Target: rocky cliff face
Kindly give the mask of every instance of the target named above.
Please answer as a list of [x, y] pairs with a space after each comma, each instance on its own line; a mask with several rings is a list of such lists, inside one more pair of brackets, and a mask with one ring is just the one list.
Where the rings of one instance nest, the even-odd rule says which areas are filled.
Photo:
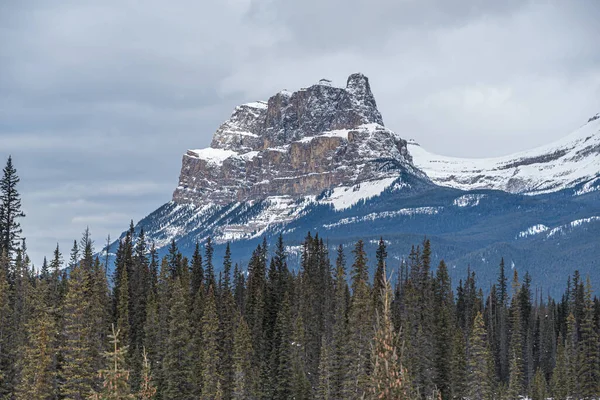
[[279, 92], [266, 102], [249, 103], [236, 107], [230, 119], [223, 123], [216, 132], [209, 148], [188, 151], [183, 157], [179, 184], [172, 198], [178, 203], [204, 204], [208, 203], [221, 204], [259, 199], [271, 196], [290, 196], [294, 198], [310, 195], [317, 195], [324, 190], [339, 186], [347, 186], [398, 175], [398, 169], [407, 169], [415, 173], [421, 173], [413, 167], [411, 158], [407, 150], [407, 142], [384, 126], [367, 78], [361, 74], [354, 74], [349, 77], [345, 88], [332, 87], [325, 79], [317, 84], [293, 93], [286, 91]]

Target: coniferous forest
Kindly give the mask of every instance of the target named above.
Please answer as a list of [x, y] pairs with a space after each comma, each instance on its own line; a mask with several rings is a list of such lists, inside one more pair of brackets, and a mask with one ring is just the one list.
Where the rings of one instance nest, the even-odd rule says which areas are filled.
[[431, 265], [431, 244], [427, 239], [415, 246], [401, 264], [387, 260], [386, 243], [382, 238], [375, 254], [366, 254], [361, 239], [351, 248], [340, 247], [331, 255], [325, 240], [316, 233], [308, 233], [303, 244], [299, 270], [288, 268], [284, 238], [259, 245], [246, 265], [233, 265], [229, 245], [218, 266], [210, 238], [199, 244], [190, 259], [182, 255], [173, 241], [166, 257], [159, 259], [154, 245], [132, 227], [120, 242], [113, 267], [96, 255], [88, 229], [64, 256], [58, 246], [40, 268], [34, 268], [29, 260], [19, 221], [25, 216], [21, 210], [17, 173], [9, 158], [0, 183], [0, 399], [517, 399], [524, 395], [534, 399], [590, 399], [600, 397], [600, 303], [589, 280], [577, 273], [565, 278], [565, 291], [560, 299], [547, 298], [527, 274], [506, 268], [500, 259], [496, 283], [481, 285], [471, 271], [460, 282], [451, 282], [446, 264]]

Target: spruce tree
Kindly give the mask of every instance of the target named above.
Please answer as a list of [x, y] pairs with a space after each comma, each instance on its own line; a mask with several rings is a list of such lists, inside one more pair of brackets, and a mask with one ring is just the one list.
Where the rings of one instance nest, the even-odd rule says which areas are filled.
[[490, 385], [490, 376], [492, 372], [488, 370], [490, 366], [489, 361], [490, 357], [484, 322], [482, 314], [479, 311], [476, 315], [472, 332], [470, 337], [469, 344], [468, 369], [469, 369], [468, 384], [468, 388], [469, 398], [474, 399], [492, 399], [493, 388]]
[[293, 332], [292, 320], [289, 295], [286, 294], [283, 300], [280, 311], [277, 317], [276, 336], [276, 340], [278, 347], [274, 353], [274, 363], [276, 363], [276, 368], [274, 372], [275, 381], [273, 398], [281, 400], [291, 398], [294, 393], [294, 356], [296, 352], [295, 346], [301, 346], [301, 343], [294, 341]]
[[292, 384], [291, 395], [293, 399], [308, 400], [313, 398], [313, 396], [311, 384], [307, 375], [306, 359], [304, 350], [306, 341], [304, 323], [301, 315], [298, 315], [295, 322], [291, 345], [291, 358]]
[[17, 186], [20, 180], [13, 165], [11, 156], [10, 155], [3, 170], [3, 174], [0, 180], [0, 254], [5, 251], [9, 260], [20, 245], [20, 236], [22, 232], [19, 219], [25, 217], [24, 213], [21, 209], [21, 201]]
[[100, 391], [91, 397], [95, 400], [118, 400], [135, 399], [136, 397], [130, 393], [129, 378], [129, 371], [124, 368], [124, 360], [126, 347], [120, 347], [119, 332], [112, 324], [112, 332], [109, 336], [111, 346], [111, 350], [105, 353], [107, 363], [107, 367], [99, 372], [99, 376], [103, 381], [102, 386]]
[[567, 334], [565, 341], [565, 354], [567, 362], [567, 368], [568, 396], [580, 397], [580, 389], [581, 383], [578, 378], [578, 374], [580, 369], [580, 359], [578, 355], [578, 336], [575, 317], [573, 313], [569, 313], [567, 320], [567, 326], [566, 330]]
[[144, 348], [143, 350], [143, 364], [140, 389], [137, 395], [139, 400], [151, 400], [155, 399], [157, 390], [152, 378], [152, 374], [150, 361]]
[[91, 338], [91, 322], [89, 314], [89, 298], [87, 290], [89, 279], [85, 271], [79, 265], [75, 265], [71, 271], [68, 281], [68, 290], [63, 307], [64, 322], [61, 354], [62, 360], [61, 385], [60, 392], [65, 398], [78, 400], [87, 397], [96, 386]]
[[348, 286], [346, 280], [345, 258], [342, 245], [339, 245], [337, 252], [334, 285], [333, 341], [332, 345], [331, 366], [332, 370], [331, 377], [332, 394], [333, 398], [345, 398], [346, 396], [344, 381], [345, 381], [347, 370], [347, 364], [349, 357], [349, 352], [348, 341], [349, 337], [348, 324], [348, 302], [347, 298], [348, 292]]
[[462, 330], [456, 328], [454, 331], [452, 346], [452, 358], [450, 363], [451, 377], [451, 399], [462, 399], [466, 397], [469, 391], [468, 378], [466, 347], [465, 339]]
[[0, 254], [0, 398], [4, 398], [10, 394], [12, 390], [12, 383], [10, 378], [12, 374], [12, 368], [14, 363], [12, 361], [11, 334], [12, 327], [11, 322], [12, 318], [9, 294], [10, 288], [7, 275], [9, 261], [5, 251]]
[[384, 276], [385, 264], [387, 256], [386, 245], [384, 239], [380, 238], [376, 254], [377, 265], [374, 277], [373, 284], [374, 310], [377, 312], [381, 313], [382, 311], [383, 302], [381, 298], [384, 289]]
[[556, 359], [556, 364], [553, 371], [550, 384], [551, 386], [551, 392], [554, 400], [567, 400], [570, 392], [570, 389], [568, 373], [568, 367], [565, 346], [563, 342], [562, 334], [559, 334]]
[[219, 374], [221, 378], [221, 386], [223, 393], [223, 399], [229, 400], [232, 395], [234, 374], [233, 365], [233, 348], [235, 325], [235, 304], [231, 287], [231, 250], [228, 242], [226, 249], [223, 264], [223, 278], [220, 290], [218, 303], [219, 325], [218, 343], [219, 349]]
[[436, 372], [436, 383], [443, 400], [451, 399], [451, 366], [449, 361], [452, 357], [452, 348], [453, 332], [455, 328], [453, 317], [453, 297], [450, 278], [448, 272], [445, 262], [442, 260], [438, 266], [434, 283], [434, 294], [435, 298], [434, 305], [434, 335], [435, 351], [434, 364]]
[[252, 367], [252, 354], [253, 352], [249, 329], [245, 321], [241, 315], [238, 315], [234, 339], [234, 351], [233, 355], [234, 363], [234, 381], [232, 399], [238, 400], [253, 399], [258, 398], [256, 387], [256, 378], [255, 371]]
[[397, 346], [398, 338], [392, 324], [391, 315], [391, 300], [392, 294], [391, 287], [387, 279], [384, 265], [382, 272], [383, 287], [381, 290], [381, 295], [382, 307], [381, 312], [377, 311], [377, 322], [372, 352], [372, 360], [373, 370], [371, 374], [371, 398], [375, 399], [390, 400], [401, 400], [414, 398], [408, 378], [408, 373], [401, 363], [397, 351]]
[[205, 246], [205, 250], [204, 261], [205, 265], [204, 269], [205, 273], [205, 281], [204, 283], [207, 291], [211, 286], [216, 289], [216, 282], [214, 270], [213, 259], [214, 249], [211, 237], [209, 236], [207, 239]]
[[217, 399], [220, 388], [221, 378], [219, 372], [220, 359], [219, 361], [218, 343], [219, 322], [217, 314], [215, 300], [214, 289], [211, 285], [208, 290], [204, 311], [202, 323], [203, 327], [202, 332], [203, 354], [202, 359], [203, 364], [202, 377], [202, 384], [201, 399], [206, 400]]
[[118, 292], [117, 309], [117, 327], [121, 336], [120, 340], [124, 343], [129, 343], [130, 320], [130, 316], [129, 312], [130, 308], [129, 281], [127, 268], [122, 268], [119, 281], [120, 283], [120, 288]]
[[333, 395], [332, 374], [332, 368], [330, 352], [331, 344], [327, 342], [327, 339], [323, 335], [320, 354], [319, 375], [319, 384], [317, 390], [317, 398], [321, 400], [330, 400], [334, 399]]
[[546, 400], [548, 396], [547, 383], [544, 374], [541, 369], [538, 368], [534, 376], [532, 384], [531, 393], [531, 400]]
[[523, 392], [523, 355], [522, 316], [520, 298], [520, 286], [517, 272], [515, 269], [513, 281], [513, 296], [511, 301], [510, 314], [510, 327], [511, 331], [509, 353], [509, 380], [508, 395], [509, 399], [514, 400], [518, 399]]
[[172, 285], [169, 318], [169, 323], [168, 336], [166, 340], [166, 349], [162, 370], [164, 382], [164, 389], [161, 394], [163, 399], [181, 400], [189, 398], [191, 394], [190, 345], [190, 333], [184, 289], [180, 279], [176, 278]]
[[579, 344], [579, 363], [578, 380], [581, 386], [581, 395], [583, 399], [593, 399], [600, 391], [600, 358], [599, 354], [600, 348], [600, 343], [596, 329], [594, 319], [594, 314], [591, 284], [588, 276], [586, 281], [584, 302], [584, 314], [581, 326], [581, 340]]
[[55, 381], [57, 372], [55, 367], [56, 343], [57, 332], [54, 317], [46, 305], [45, 299], [49, 284], [45, 281], [38, 281], [36, 287], [32, 292], [31, 302], [33, 310], [31, 319], [26, 323], [27, 337], [27, 343], [21, 353], [21, 358], [19, 362], [21, 366], [20, 382], [17, 388], [16, 398], [26, 400], [43, 400], [55, 395]]
[[369, 378], [371, 367], [371, 356], [370, 341], [373, 336], [373, 320], [372, 299], [368, 282], [367, 261], [363, 243], [361, 239], [356, 243], [354, 251], [354, 262], [352, 266], [352, 298], [349, 313], [349, 357], [347, 363], [348, 367], [345, 382], [347, 392], [351, 398], [360, 398], [367, 395], [370, 383]]

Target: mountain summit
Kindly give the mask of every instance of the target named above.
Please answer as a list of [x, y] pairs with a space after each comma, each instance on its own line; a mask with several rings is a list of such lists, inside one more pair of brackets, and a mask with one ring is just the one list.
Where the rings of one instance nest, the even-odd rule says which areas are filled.
[[261, 101], [244, 104], [235, 108], [230, 118], [215, 131], [210, 148], [188, 151], [183, 157], [179, 184], [172, 198], [177, 203], [204, 204], [208, 202], [221, 205], [236, 202], [263, 199], [270, 196], [290, 196], [294, 198], [310, 195], [318, 195], [325, 190], [338, 186], [349, 186], [399, 175], [398, 170], [409, 170], [416, 174], [421, 174], [413, 165], [407, 149], [407, 142], [385, 127], [366, 76], [358, 73], [349, 76], [345, 88], [334, 87], [324, 78], [314, 85], [292, 93], [285, 90], [274, 95], [266, 102]]

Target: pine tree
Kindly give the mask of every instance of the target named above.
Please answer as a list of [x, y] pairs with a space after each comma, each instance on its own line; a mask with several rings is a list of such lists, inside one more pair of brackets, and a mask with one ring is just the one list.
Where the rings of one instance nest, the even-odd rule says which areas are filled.
[[331, 362], [332, 364], [331, 381], [333, 398], [345, 398], [346, 396], [344, 383], [347, 370], [347, 362], [349, 358], [349, 354], [348, 341], [349, 337], [348, 324], [348, 298], [348, 287], [346, 279], [345, 257], [342, 245], [339, 245], [337, 252], [334, 285], [334, 290], [333, 337]]
[[585, 288], [584, 307], [584, 314], [581, 326], [581, 340], [579, 344], [579, 363], [578, 380], [581, 386], [581, 395], [583, 399], [593, 399], [600, 391], [600, 358], [599, 354], [600, 348], [600, 342], [596, 331], [594, 319], [594, 314], [591, 284], [588, 276]]
[[278, 315], [275, 336], [278, 347], [273, 354], [273, 362], [276, 366], [274, 373], [275, 381], [273, 398], [282, 400], [292, 398], [294, 387], [294, 367], [293, 362], [295, 350], [295, 346], [301, 345], [293, 340], [292, 331], [292, 321], [289, 296], [287, 293], [284, 298]]
[[319, 375], [319, 383], [317, 393], [317, 398], [321, 400], [330, 400], [334, 399], [333, 395], [332, 376], [332, 369], [330, 353], [331, 344], [329, 344], [323, 335], [320, 354]]
[[568, 375], [568, 367], [564, 342], [561, 334], [560, 333], [558, 341], [556, 360], [556, 364], [553, 371], [551, 381], [551, 389], [552, 395], [555, 400], [567, 400], [570, 391]]
[[17, 388], [16, 398], [26, 400], [43, 400], [54, 394], [54, 385], [57, 372], [55, 368], [56, 340], [57, 333], [54, 317], [46, 306], [45, 299], [49, 284], [45, 281], [38, 281], [37, 286], [32, 293], [32, 305], [33, 309], [32, 318], [26, 323], [27, 335], [27, 344], [21, 352], [21, 375], [19, 384]]
[[354, 262], [352, 266], [352, 287], [353, 291], [349, 314], [349, 353], [348, 366], [345, 384], [347, 392], [351, 398], [360, 398], [368, 393], [369, 377], [371, 366], [370, 353], [371, 355], [370, 341], [373, 336], [372, 301], [368, 282], [367, 261], [363, 243], [360, 239], [356, 244], [354, 251]]
[[218, 343], [219, 347], [219, 374], [221, 378], [221, 386], [223, 393], [223, 399], [228, 400], [232, 397], [234, 374], [233, 363], [233, 348], [235, 325], [235, 304], [231, 287], [231, 252], [229, 242], [226, 247], [223, 265], [223, 278], [220, 290], [218, 309], [219, 319], [219, 339]]
[[163, 366], [164, 390], [161, 394], [163, 399], [189, 399], [191, 390], [190, 351], [190, 334], [189, 323], [187, 317], [187, 308], [184, 289], [180, 279], [176, 278], [172, 285], [169, 318], [169, 327]]
[[10, 289], [7, 274], [9, 261], [5, 251], [0, 254], [0, 398], [4, 398], [10, 394], [12, 390], [12, 385], [11, 378], [13, 365], [11, 347], [11, 320], [12, 318], [9, 294]]
[[435, 329], [434, 327], [435, 350], [434, 367], [435, 365], [437, 385], [443, 400], [451, 399], [451, 366], [449, 361], [452, 355], [452, 347], [448, 344], [452, 343], [455, 326], [453, 319], [453, 297], [450, 279], [446, 265], [442, 259], [438, 267], [434, 284], [434, 294], [435, 298], [434, 307], [434, 316]]
[[490, 385], [490, 376], [493, 372], [488, 370], [490, 366], [489, 361], [490, 357], [484, 322], [482, 314], [479, 311], [476, 315], [473, 328], [469, 342], [469, 348], [468, 367], [469, 371], [468, 382], [468, 388], [469, 398], [474, 399], [492, 399], [493, 388]]
[[203, 284], [204, 280], [204, 271], [202, 258], [200, 250], [200, 244], [196, 241], [194, 253], [192, 257], [191, 282], [191, 289], [192, 297], [194, 298]]
[[391, 315], [391, 303], [392, 291], [386, 276], [385, 263], [382, 272], [383, 289], [381, 289], [382, 311], [377, 313], [377, 324], [372, 352], [372, 358], [373, 370], [371, 376], [371, 396], [373, 399], [392, 400], [398, 400], [414, 398], [408, 379], [408, 373], [401, 363], [397, 351], [397, 344], [398, 340], [392, 324]]
[[17, 185], [20, 180], [13, 165], [11, 156], [10, 155], [3, 170], [3, 175], [0, 181], [0, 254], [4, 251], [10, 259], [19, 246], [22, 230], [20, 224], [19, 219], [25, 217], [24, 213], [21, 209], [21, 199], [17, 189]]
[[496, 344], [495, 349], [495, 355], [499, 377], [501, 382], [507, 382], [509, 373], [508, 366], [509, 364], [508, 359], [509, 349], [507, 330], [507, 315], [508, 299], [507, 278], [505, 272], [505, 267], [504, 258], [502, 258], [500, 262], [498, 279], [496, 287], [496, 301], [497, 301], [495, 313], [496, 335], [495, 340]]
[[295, 322], [291, 345], [291, 368], [292, 376], [291, 399], [308, 400], [313, 398], [312, 389], [306, 370], [305, 347], [306, 340], [305, 335], [305, 327], [301, 315], [298, 315]]
[[73, 399], [77, 400], [86, 398], [95, 386], [92, 347], [91, 338], [91, 323], [89, 313], [89, 299], [87, 291], [89, 280], [86, 271], [76, 264], [72, 269], [68, 281], [68, 290], [63, 307], [64, 322], [61, 354], [62, 360], [62, 380], [61, 395], [68, 399]]
[[122, 268], [120, 278], [120, 288], [118, 292], [117, 309], [117, 327], [121, 336], [121, 341], [124, 343], [129, 343], [130, 317], [129, 311], [130, 307], [129, 285], [129, 281], [127, 268]]
[[129, 380], [129, 371], [124, 368], [124, 360], [126, 348], [120, 348], [119, 330], [115, 330], [114, 325], [112, 325], [112, 332], [109, 336], [111, 345], [111, 351], [108, 351], [104, 354], [107, 361], [107, 368], [99, 371], [100, 378], [103, 379], [102, 387], [99, 393], [94, 394], [91, 398], [95, 400], [118, 400], [135, 399], [135, 396], [130, 393]]
[[205, 281], [204, 283], [207, 291], [211, 286], [214, 288], [216, 287], [216, 283], [214, 270], [213, 259], [214, 249], [211, 237], [209, 236], [207, 239], [205, 246], [205, 253], [204, 257], [205, 269], [204, 267], [205, 275]]
[[546, 400], [548, 396], [547, 383], [543, 372], [538, 368], [534, 376], [532, 384], [531, 395], [531, 400]]
[[377, 265], [373, 283], [374, 311], [381, 313], [382, 311], [383, 302], [381, 298], [384, 289], [384, 275], [385, 265], [387, 254], [385, 241], [381, 238], [380, 238], [376, 254]]
[[468, 381], [467, 366], [466, 345], [464, 336], [462, 330], [455, 328], [452, 345], [452, 357], [450, 365], [451, 375], [451, 389], [452, 399], [462, 399], [466, 397], [469, 389], [467, 382]]
[[508, 395], [509, 399], [514, 400], [518, 399], [523, 392], [523, 348], [522, 325], [521, 317], [522, 317], [520, 298], [520, 285], [518, 279], [517, 271], [515, 270], [513, 281], [513, 297], [511, 301], [510, 314], [510, 323], [511, 334], [509, 352], [509, 380]]
[[142, 377], [140, 386], [140, 390], [137, 395], [139, 400], [153, 400], [156, 396], [156, 386], [154, 386], [154, 382], [152, 380], [152, 371], [150, 367], [150, 360], [148, 360], [148, 354], [146, 353], [146, 349], [143, 349], [142, 354], [143, 363], [142, 364]]
[[580, 381], [577, 379], [580, 368], [577, 345], [578, 341], [578, 336], [575, 317], [573, 313], [569, 313], [567, 320], [567, 328], [566, 330], [567, 334], [565, 342], [565, 352], [567, 363], [567, 379], [568, 395], [578, 398], [580, 397]]
[[252, 347], [249, 329], [245, 321], [239, 314], [234, 337], [234, 384], [233, 388], [232, 399], [238, 400], [253, 399], [258, 398], [256, 390], [256, 383], [255, 372], [252, 367]]
[[203, 376], [201, 399], [207, 400], [216, 399], [219, 391], [221, 378], [219, 374], [218, 332], [219, 330], [214, 291], [212, 285], [208, 290], [202, 322], [203, 326], [202, 330], [203, 354], [202, 360], [203, 364], [202, 376]]
[[266, 262], [264, 258], [264, 252], [260, 244], [253, 253], [248, 266], [248, 275], [246, 308], [244, 314], [250, 330], [254, 352], [253, 366], [258, 370], [262, 371], [264, 367], [265, 358], [264, 347], [264, 332], [263, 325], [265, 312]]

